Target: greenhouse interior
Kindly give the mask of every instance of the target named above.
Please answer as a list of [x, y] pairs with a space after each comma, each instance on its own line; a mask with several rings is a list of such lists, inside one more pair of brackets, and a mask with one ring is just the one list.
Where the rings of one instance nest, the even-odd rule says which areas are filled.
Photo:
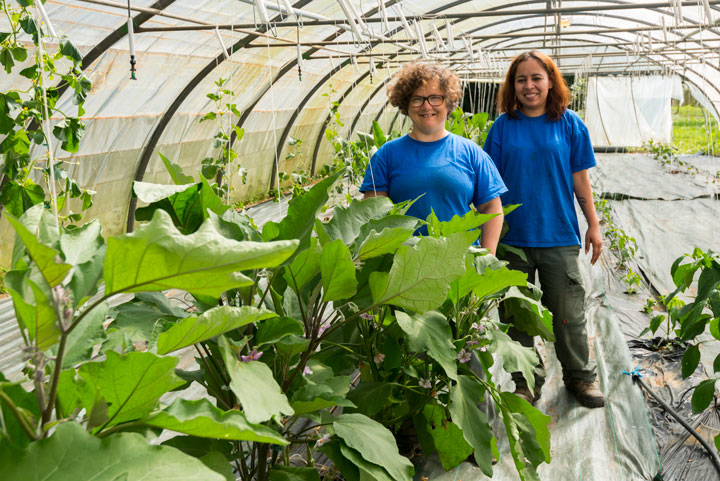
[[[3, 0], [0, 21], [0, 269], [0, 480], [123, 480], [251, 481], [720, 480], [720, 191], [720, 52], [720, 0], [553, 0], [514, 2], [475, 0]], [[449, 138], [453, 163], [466, 154], [503, 187], [490, 192], [474, 170], [459, 213], [444, 215], [451, 189], [427, 195], [448, 171], [422, 152]], [[521, 160], [538, 135], [567, 120], [574, 130], [559, 134], [582, 167], [562, 161], [562, 180]], [[518, 228], [566, 215], [544, 192], [553, 181], [570, 204], [571, 243], [516, 243]], [[578, 274], [552, 260], [529, 273], [515, 266], [565, 247]], [[573, 377], [565, 348], [571, 343], [593, 367], [591, 377]], [[570, 295], [579, 296], [581, 336], [566, 334]], [[411, 196], [394, 196], [390, 182], [400, 161]], [[560, 289], [550, 280], [550, 269], [565, 269]]]

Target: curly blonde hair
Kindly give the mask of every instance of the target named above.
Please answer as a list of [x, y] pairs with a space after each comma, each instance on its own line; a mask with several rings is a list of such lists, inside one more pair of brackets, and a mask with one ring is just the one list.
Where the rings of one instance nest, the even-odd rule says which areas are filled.
[[449, 69], [440, 65], [417, 62], [402, 65], [399, 71], [394, 74], [394, 80], [388, 87], [388, 97], [391, 104], [399, 109], [404, 115], [408, 115], [409, 101], [415, 91], [432, 80], [437, 80], [445, 98], [445, 103], [450, 113], [459, 105], [462, 93], [459, 79], [456, 73]]

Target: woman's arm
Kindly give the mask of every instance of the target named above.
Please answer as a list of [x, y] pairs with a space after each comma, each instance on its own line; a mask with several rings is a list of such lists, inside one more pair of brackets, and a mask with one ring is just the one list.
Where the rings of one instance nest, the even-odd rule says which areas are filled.
[[495, 255], [499, 239], [503, 224], [504, 217], [500, 197], [496, 197], [491, 200], [483, 204], [476, 206], [479, 213], [486, 214], [499, 214], [482, 225], [481, 242], [481, 247], [489, 249], [491, 254]]
[[585, 236], [585, 253], [587, 254], [591, 246], [593, 250], [591, 260], [591, 264], [595, 264], [602, 250], [602, 237], [599, 226], [599, 220], [594, 205], [591, 186], [587, 169], [573, 173], [573, 184], [575, 195], [586, 219], [588, 224], [588, 229]]

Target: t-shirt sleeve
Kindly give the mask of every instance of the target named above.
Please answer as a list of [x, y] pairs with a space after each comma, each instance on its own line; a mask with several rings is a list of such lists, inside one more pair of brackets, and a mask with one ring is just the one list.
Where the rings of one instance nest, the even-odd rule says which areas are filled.
[[475, 171], [475, 190], [473, 198], [473, 204], [477, 206], [481, 205], [503, 194], [508, 191], [495, 165], [489, 155], [479, 148], [477, 150], [477, 163]]
[[365, 173], [363, 181], [359, 189], [360, 192], [372, 192], [376, 191], [385, 192], [389, 192], [389, 181], [387, 163], [388, 165], [385, 149], [381, 148], [371, 157]]
[[596, 161], [588, 130], [583, 121], [575, 114], [571, 114], [572, 130], [570, 163], [571, 161], [571, 169], [573, 173], [596, 166]]

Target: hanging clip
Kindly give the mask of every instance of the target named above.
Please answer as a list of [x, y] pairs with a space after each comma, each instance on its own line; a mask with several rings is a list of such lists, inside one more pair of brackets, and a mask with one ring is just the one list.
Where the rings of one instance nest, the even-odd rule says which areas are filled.
[[629, 372], [625, 370], [620, 371], [624, 374], [628, 375], [634, 378], [640, 378], [644, 376], [640, 373], [641, 369], [640, 368], [636, 366], [633, 370]]
[[135, 73], [137, 72], [135, 67], [136, 63], [135, 55], [134, 34], [134, 30], [133, 21], [132, 17], [128, 17], [127, 23], [129, 44], [130, 62], [130, 79], [137, 80]]

